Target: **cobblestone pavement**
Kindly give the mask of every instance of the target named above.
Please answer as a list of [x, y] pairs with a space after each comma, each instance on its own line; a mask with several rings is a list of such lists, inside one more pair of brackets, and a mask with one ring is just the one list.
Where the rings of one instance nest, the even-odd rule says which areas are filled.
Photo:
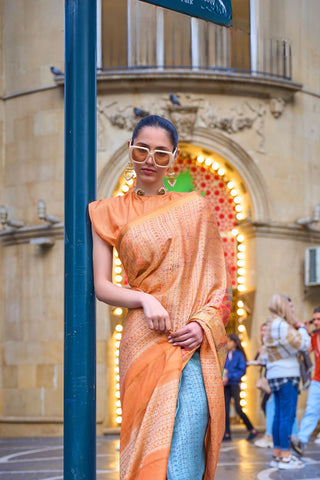
[[[313, 438], [309, 444], [304, 455], [305, 467], [300, 470], [279, 471], [269, 467], [271, 450], [259, 448], [238, 436], [231, 442], [222, 444], [215, 480], [320, 480], [320, 445], [315, 444]], [[63, 480], [62, 455], [63, 451], [61, 438], [43, 438], [41, 439], [0, 439], [0, 480]], [[118, 465], [118, 458], [119, 454], [116, 448], [120, 444], [117, 436], [106, 436], [97, 438], [97, 480], [119, 480]]]

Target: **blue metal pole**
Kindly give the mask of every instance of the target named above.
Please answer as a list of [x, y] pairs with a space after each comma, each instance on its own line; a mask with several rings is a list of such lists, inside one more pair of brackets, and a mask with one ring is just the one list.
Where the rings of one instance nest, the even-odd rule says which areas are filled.
[[95, 165], [96, 147], [96, 0], [65, 0], [65, 332], [64, 387], [64, 480], [94, 480], [96, 476], [96, 398], [95, 387], [96, 365], [95, 300], [91, 259], [92, 245], [90, 224], [87, 207], [88, 203], [95, 199], [95, 189], [96, 169]]

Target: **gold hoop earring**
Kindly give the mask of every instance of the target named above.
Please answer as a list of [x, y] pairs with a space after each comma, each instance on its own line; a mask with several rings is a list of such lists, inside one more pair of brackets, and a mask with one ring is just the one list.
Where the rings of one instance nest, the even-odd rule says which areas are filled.
[[132, 161], [130, 160], [126, 168], [123, 173], [123, 176], [126, 181], [130, 181], [133, 177], [134, 179], [135, 172], [134, 170]]
[[168, 171], [167, 176], [167, 181], [169, 186], [173, 188], [175, 186], [177, 179], [177, 178], [174, 171], [172, 166], [171, 166]]

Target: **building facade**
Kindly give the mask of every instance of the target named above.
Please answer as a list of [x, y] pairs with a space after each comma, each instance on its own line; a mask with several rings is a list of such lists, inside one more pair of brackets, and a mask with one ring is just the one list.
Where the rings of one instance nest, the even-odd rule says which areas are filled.
[[[179, 130], [181, 154], [176, 165], [179, 190], [200, 190], [212, 204], [217, 214], [234, 289], [234, 303], [229, 329], [240, 334], [249, 358], [253, 358], [258, 347], [260, 326], [268, 316], [267, 303], [274, 292], [285, 292], [293, 298], [299, 318], [306, 320], [320, 303], [320, 290], [315, 269], [317, 249], [311, 251], [311, 286], [305, 283], [305, 250], [320, 245], [319, 205], [320, 161], [320, 100], [319, 23], [320, 6], [317, 0], [233, 0], [233, 26], [229, 29], [153, 6], [138, 0], [99, 0], [98, 6], [97, 197], [102, 198], [125, 193], [132, 185], [121, 176], [128, 162], [127, 145], [133, 127], [145, 113], [162, 115], [172, 120]], [[61, 435], [63, 411], [63, 332], [64, 106], [64, 2], [60, 0], [3, 0], [0, 4], [0, 188], [1, 219], [0, 244], [0, 349], [0, 435], [5, 436]], [[126, 313], [121, 309], [97, 304], [97, 413], [98, 433], [115, 428], [122, 422], [117, 385], [117, 352]], [[251, 366], [243, 383], [243, 403], [257, 425], [264, 424], [255, 382], [258, 373]], [[115, 251], [114, 262], [114, 282], [126, 285], [126, 277]], [[300, 414], [306, 401], [302, 394], [299, 404]], [[178, 100], [178, 104], [169, 99], [172, 92]]]

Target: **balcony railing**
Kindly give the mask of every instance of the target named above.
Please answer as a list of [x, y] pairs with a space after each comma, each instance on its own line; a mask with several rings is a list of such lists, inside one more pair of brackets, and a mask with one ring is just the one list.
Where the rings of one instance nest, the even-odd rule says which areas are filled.
[[104, 73], [122, 71], [147, 71], [163, 72], [181, 70], [186, 72], [213, 73], [218, 73], [230, 75], [238, 74], [292, 81], [292, 69], [291, 46], [287, 40], [272, 38], [255, 41], [246, 32], [232, 28], [228, 29], [224, 27], [193, 19], [182, 30], [176, 29], [175, 25], [163, 25], [155, 18], [148, 21], [142, 29], [135, 21], [126, 32], [127, 38], [123, 42], [123, 36], [117, 41], [114, 36], [105, 39], [102, 46], [102, 62], [100, 71]]

